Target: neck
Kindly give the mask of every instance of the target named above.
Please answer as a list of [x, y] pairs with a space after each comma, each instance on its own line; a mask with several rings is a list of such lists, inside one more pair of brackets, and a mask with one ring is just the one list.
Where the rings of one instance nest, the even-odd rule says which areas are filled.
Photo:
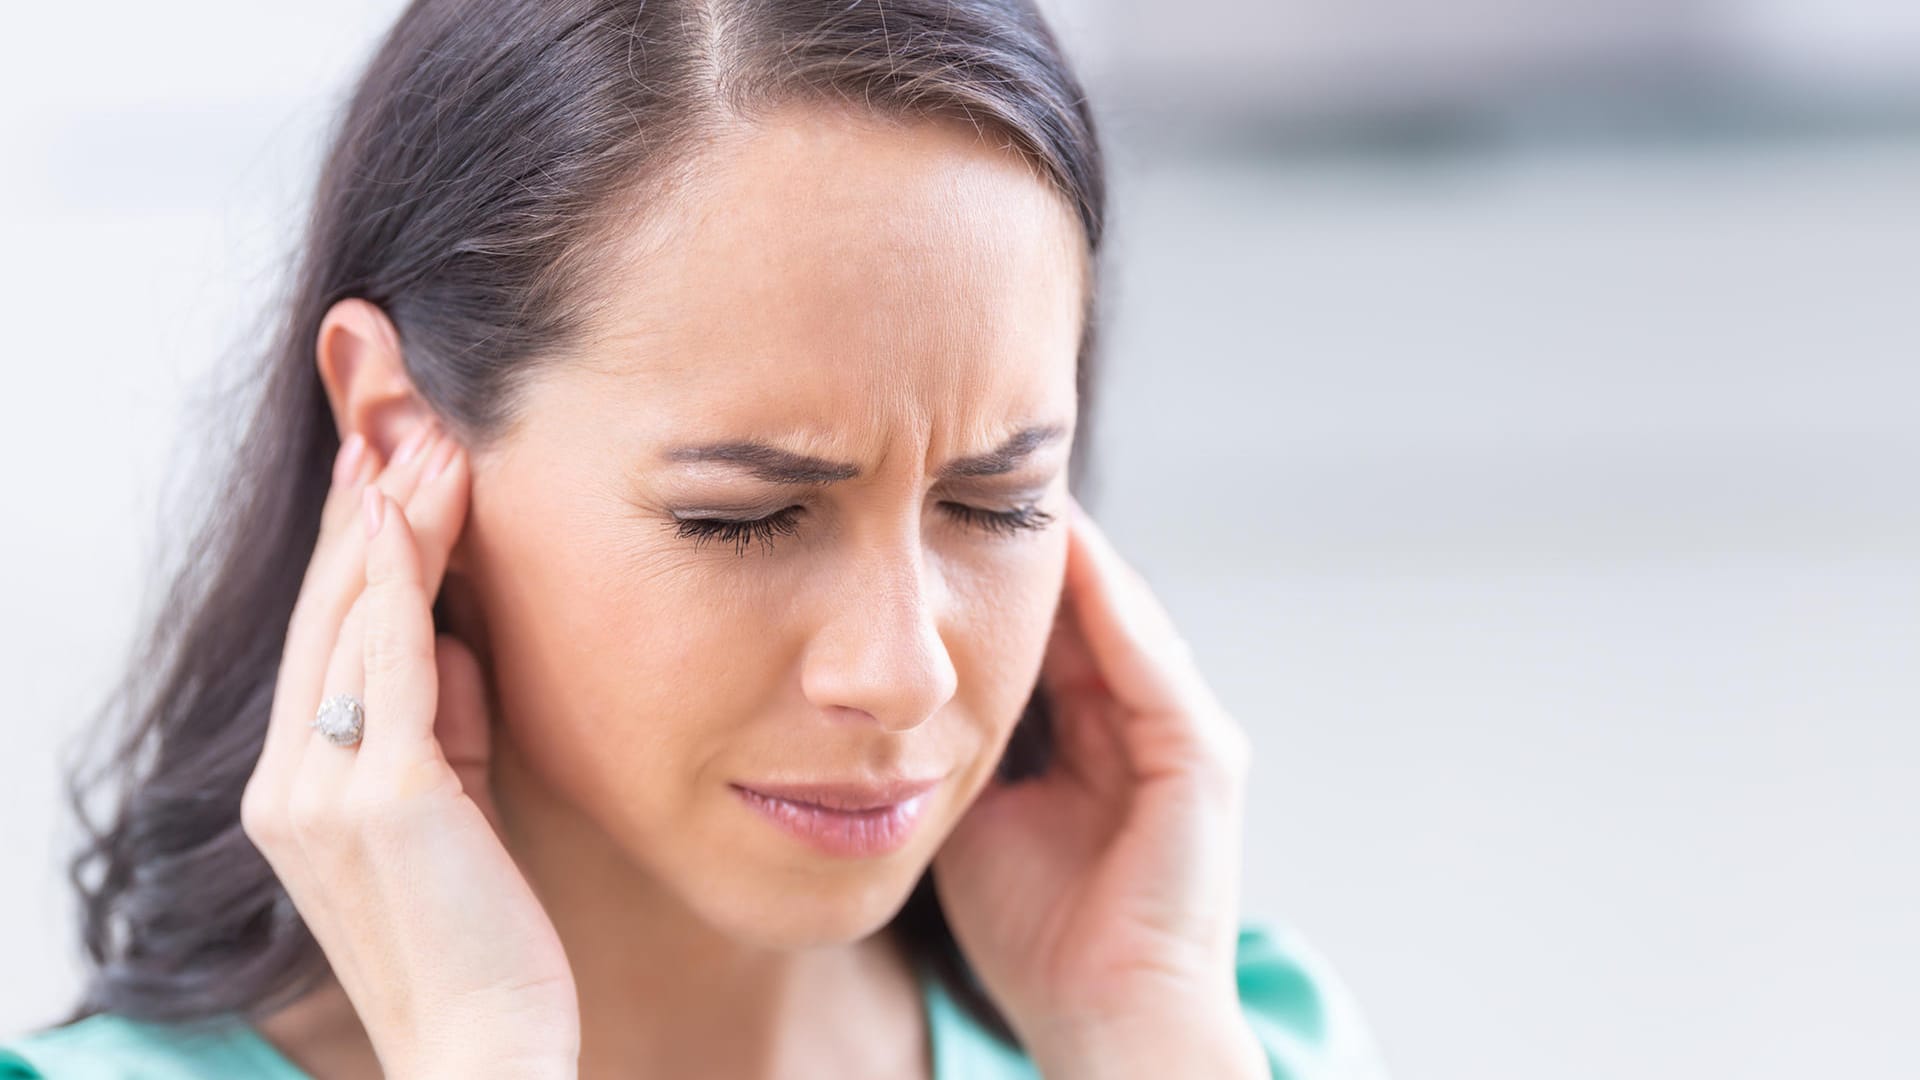
[[852, 944], [782, 951], [743, 944], [708, 925], [676, 895], [641, 870], [602, 830], [531, 772], [502, 726], [495, 728], [493, 782], [509, 849], [544, 905], [565, 947], [579, 993], [582, 1043], [581, 1078], [692, 1075], [760, 1080], [818, 1075], [892, 1077], [929, 1075], [927, 1040], [918, 986], [904, 955], [886, 932]]

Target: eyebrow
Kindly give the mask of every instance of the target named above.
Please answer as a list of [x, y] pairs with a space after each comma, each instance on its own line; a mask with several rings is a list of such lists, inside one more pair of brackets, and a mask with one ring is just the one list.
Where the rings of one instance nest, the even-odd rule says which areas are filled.
[[[759, 441], [741, 440], [671, 448], [663, 453], [663, 458], [674, 463], [714, 463], [736, 467], [765, 482], [788, 485], [826, 485], [860, 476], [859, 467], [793, 452]], [[1028, 427], [1014, 434], [998, 446], [984, 453], [957, 458], [943, 466], [937, 474], [941, 480], [995, 476], [1012, 472], [1037, 450], [1065, 436], [1065, 426], [1051, 424]]]

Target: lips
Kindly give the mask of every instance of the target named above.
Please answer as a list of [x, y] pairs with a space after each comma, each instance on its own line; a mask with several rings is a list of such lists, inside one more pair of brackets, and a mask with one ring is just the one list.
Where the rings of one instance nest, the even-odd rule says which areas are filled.
[[829, 783], [741, 783], [734, 786], [768, 797], [839, 811], [855, 812], [880, 809], [898, 804], [930, 790], [939, 784], [940, 777], [927, 779], [897, 778], [863, 782]]
[[730, 785], [748, 807], [785, 833], [823, 853], [840, 857], [875, 857], [898, 849], [909, 840], [941, 779], [889, 778], [867, 781], [820, 783], [751, 782]]

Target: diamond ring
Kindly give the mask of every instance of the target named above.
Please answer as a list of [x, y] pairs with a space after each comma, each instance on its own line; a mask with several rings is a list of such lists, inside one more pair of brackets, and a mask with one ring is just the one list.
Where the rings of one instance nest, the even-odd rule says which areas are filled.
[[360, 741], [364, 724], [364, 707], [360, 699], [350, 693], [340, 693], [323, 701], [314, 720], [309, 726], [319, 731], [331, 742], [340, 746], [352, 746]]

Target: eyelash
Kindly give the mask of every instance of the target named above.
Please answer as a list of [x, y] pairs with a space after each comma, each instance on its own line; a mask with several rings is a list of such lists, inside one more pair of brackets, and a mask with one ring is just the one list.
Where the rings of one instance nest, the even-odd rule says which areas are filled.
[[[696, 548], [715, 540], [733, 547], [741, 556], [756, 540], [770, 551], [775, 536], [790, 536], [798, 531], [797, 519], [802, 507], [790, 506], [764, 517], [748, 520], [709, 518], [687, 518], [676, 521], [676, 536], [694, 541]], [[995, 535], [1008, 536], [1024, 531], [1035, 531], [1046, 528], [1055, 516], [1031, 503], [1006, 511], [992, 511], [957, 503], [944, 502], [940, 505], [961, 522]]]

